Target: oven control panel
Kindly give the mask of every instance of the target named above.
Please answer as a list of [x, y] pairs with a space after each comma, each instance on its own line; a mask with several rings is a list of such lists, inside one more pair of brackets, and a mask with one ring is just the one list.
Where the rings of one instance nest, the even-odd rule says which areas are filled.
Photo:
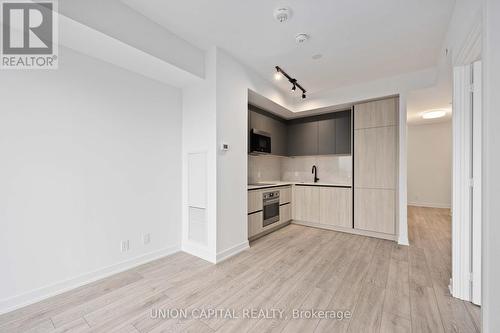
[[279, 198], [279, 191], [275, 191], [273, 192], [267, 192], [263, 194], [263, 198], [264, 200], [268, 199], [272, 199]]

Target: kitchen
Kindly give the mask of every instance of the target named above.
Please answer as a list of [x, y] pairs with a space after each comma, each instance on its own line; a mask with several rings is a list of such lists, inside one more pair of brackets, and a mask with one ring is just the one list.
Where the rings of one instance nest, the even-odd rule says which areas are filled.
[[248, 111], [248, 239], [252, 241], [293, 223], [301, 225], [397, 241], [398, 150], [399, 124], [398, 115], [399, 97], [392, 96], [376, 100], [366, 101], [313, 115], [286, 118], [270, 110], [249, 103]]

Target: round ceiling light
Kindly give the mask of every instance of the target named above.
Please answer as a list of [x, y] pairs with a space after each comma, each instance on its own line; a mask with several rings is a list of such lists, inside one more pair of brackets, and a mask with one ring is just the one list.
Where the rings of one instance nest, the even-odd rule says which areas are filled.
[[283, 7], [275, 9], [273, 14], [275, 19], [280, 23], [285, 23], [289, 19], [291, 15], [291, 11], [289, 8], [285, 7]]
[[423, 113], [422, 114], [422, 118], [425, 119], [435, 119], [440, 118], [445, 116], [447, 112], [446, 110], [431, 110]]

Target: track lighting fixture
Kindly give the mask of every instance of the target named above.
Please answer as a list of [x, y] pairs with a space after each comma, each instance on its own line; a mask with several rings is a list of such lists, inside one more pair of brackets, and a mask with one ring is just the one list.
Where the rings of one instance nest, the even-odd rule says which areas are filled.
[[297, 80], [291, 77], [278, 66], [275, 66], [276, 72], [274, 76], [275, 78], [275, 80], [279, 80], [281, 78], [281, 74], [282, 75], [288, 79], [288, 80], [292, 85], [292, 86], [291, 90], [295, 92], [298, 87], [302, 92], [302, 99], [305, 99], [306, 97], [306, 91], [297, 81]]
[[275, 80], [279, 81], [279, 79], [280, 81], [282, 76], [277, 66], [276, 70], [277, 69], [275, 74], [274, 76]]

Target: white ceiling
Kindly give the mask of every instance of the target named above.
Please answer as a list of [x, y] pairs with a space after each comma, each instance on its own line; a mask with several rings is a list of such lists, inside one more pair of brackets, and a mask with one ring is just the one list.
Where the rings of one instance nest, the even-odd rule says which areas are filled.
[[[260, 0], [246, 1], [224, 0], [213, 1], [207, 0], [175, 1], [153, 0], [121, 0], [126, 4], [198, 47], [205, 49], [213, 45], [221, 47], [265, 77], [272, 80], [274, 66], [278, 65], [295, 77], [310, 92], [314, 93], [436, 66], [438, 56], [452, 12], [455, 0], [426, 0], [412, 1], [390, 0], [302, 0], [278, 1]], [[285, 5], [294, 12], [288, 23], [280, 24], [273, 19], [273, 9]], [[294, 36], [298, 33], [308, 33], [312, 38], [303, 45], [296, 44]], [[282, 89], [290, 89], [286, 82], [280, 82]], [[314, 54], [323, 54], [319, 60], [311, 59]]]

